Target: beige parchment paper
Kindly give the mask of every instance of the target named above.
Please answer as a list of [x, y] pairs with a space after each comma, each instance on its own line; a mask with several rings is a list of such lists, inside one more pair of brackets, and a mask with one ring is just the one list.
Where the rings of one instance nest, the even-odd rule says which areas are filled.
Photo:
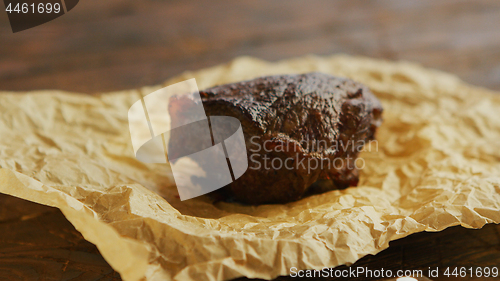
[[246, 206], [221, 202], [213, 204], [209, 198], [202, 197], [180, 202], [168, 165], [144, 164], [134, 158], [128, 127], [127, 111], [134, 102], [162, 86], [92, 96], [53, 91], [0, 94], [0, 192], [59, 208], [85, 239], [95, 244], [108, 262], [126, 280], [226, 280], [242, 276], [269, 279], [290, 273], [290, 267], [301, 269], [318, 269], [351, 263], [368, 254], [375, 254], [388, 247], [390, 241], [421, 231], [439, 231], [458, 224], [468, 228], [480, 228], [486, 223], [500, 223], [500, 96], [493, 92], [468, 85], [451, 75], [403, 62], [397, 63], [340, 55], [329, 57], [310, 56], [271, 63], [247, 57], [239, 58], [225, 65], [183, 74], [166, 82], [165, 85], [195, 77], [200, 88], [272, 74], [318, 71], [352, 78], [368, 85], [383, 103], [385, 120], [378, 133], [378, 147], [360, 154], [366, 164], [358, 187], [316, 195], [285, 205]]

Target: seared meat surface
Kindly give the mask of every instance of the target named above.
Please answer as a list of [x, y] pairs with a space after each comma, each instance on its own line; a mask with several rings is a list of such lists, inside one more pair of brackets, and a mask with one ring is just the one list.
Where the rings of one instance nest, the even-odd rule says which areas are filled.
[[299, 199], [307, 192], [309, 187], [318, 180], [329, 180], [331, 189], [339, 189], [358, 185], [358, 173], [356, 160], [363, 145], [374, 138], [375, 131], [381, 123], [382, 106], [379, 101], [368, 88], [349, 79], [336, 77], [320, 73], [310, 73], [297, 75], [282, 75], [263, 77], [252, 80], [219, 86], [200, 91], [203, 104], [207, 116], [231, 116], [240, 120], [245, 138], [249, 168], [240, 178], [217, 192], [238, 201], [251, 204], [274, 203], [284, 203]]

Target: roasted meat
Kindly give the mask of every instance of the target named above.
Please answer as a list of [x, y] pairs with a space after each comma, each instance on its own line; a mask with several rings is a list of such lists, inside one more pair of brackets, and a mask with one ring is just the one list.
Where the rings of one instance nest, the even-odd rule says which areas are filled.
[[340, 78], [320, 73], [310, 73], [297, 75], [282, 75], [263, 77], [252, 80], [219, 86], [199, 91], [207, 116], [228, 116], [235, 117], [241, 122], [245, 139], [249, 169], [239, 178], [216, 193], [248, 204], [283, 203], [299, 199], [306, 193], [312, 184], [319, 180], [331, 183], [327, 189], [339, 189], [358, 185], [358, 173], [356, 160], [363, 145], [374, 138], [375, 131], [381, 122], [382, 105], [369, 89], [361, 84], [345, 78]]

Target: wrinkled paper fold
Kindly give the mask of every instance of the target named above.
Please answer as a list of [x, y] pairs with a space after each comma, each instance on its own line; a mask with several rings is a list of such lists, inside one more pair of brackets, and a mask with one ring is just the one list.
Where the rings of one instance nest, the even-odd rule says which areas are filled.
[[213, 203], [210, 198], [201, 197], [181, 202], [174, 184], [172, 174], [167, 164], [144, 164], [135, 159], [128, 127], [127, 112], [133, 103], [161, 86], [92, 96], [53, 91], [0, 94], [0, 192], [58, 208], [85, 238], [96, 245], [106, 260], [126, 280], [226, 280], [242, 276], [271, 279], [279, 275], [288, 275], [292, 266], [298, 269], [318, 269], [352, 263], [368, 254], [375, 254], [388, 247], [388, 242], [422, 231], [439, 231], [454, 225], [480, 229], [485, 223], [500, 223], [500, 96], [490, 91], [468, 85], [451, 75], [403, 62], [396, 63], [339, 55], [330, 57], [309, 56], [272, 63], [246, 57], [239, 58], [227, 64], [194, 72], [187, 72], [166, 82], [165, 86], [195, 77], [200, 89], [220, 84], [249, 79], [264, 75], [318, 71], [351, 78], [368, 85], [384, 105], [384, 122], [377, 133], [378, 147], [360, 155], [367, 164], [361, 171], [360, 186], [313, 196], [285, 205], [246, 206], [222, 202]]

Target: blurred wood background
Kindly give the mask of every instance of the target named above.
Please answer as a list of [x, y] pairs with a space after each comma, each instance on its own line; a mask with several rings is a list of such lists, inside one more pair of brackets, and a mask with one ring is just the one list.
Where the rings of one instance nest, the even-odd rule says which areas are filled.
[[13, 34], [5, 12], [0, 13], [0, 90], [60, 89], [89, 93], [126, 89], [157, 83], [186, 70], [193, 70], [225, 62], [237, 56], [250, 55], [269, 60], [275, 60], [312, 53], [321, 55], [343, 53], [395, 60], [408, 60], [453, 73], [474, 84], [500, 90], [500, 2], [496, 0], [463, 1], [459, 0], [417, 0], [366, 1], [358, 0], [334, 1], [330, 0], [242, 1], [147, 0], [143, 1], [121, 0], [84, 0], [67, 14], [53, 21], [32, 29]]
[[[376, 1], [347, 0], [343, 1], [321, 0], [300, 1], [296, 0], [254, 1], [134, 0], [84, 0], [64, 16], [38, 27], [14, 34], [10, 29], [6, 13], [0, 11], [0, 90], [21, 91], [44, 89], [61, 89], [75, 92], [92, 93], [120, 90], [161, 83], [170, 77], [187, 70], [193, 70], [226, 62], [237, 56], [248, 55], [270, 60], [276, 60], [313, 53], [321, 55], [343, 53], [395, 60], [407, 60], [456, 74], [467, 82], [500, 91], [500, 1], [494, 0], [463, 1], [457, 0], [398, 0]], [[119, 276], [103, 259], [94, 245], [87, 243], [58, 210], [0, 194], [0, 280], [120, 280]], [[390, 248], [375, 256], [367, 256], [354, 265], [375, 269], [426, 269], [430, 266], [500, 266], [500, 226], [489, 225], [480, 230], [470, 230], [454, 227], [438, 233], [420, 233], [391, 243]], [[458, 280], [484, 280], [470, 277]], [[283, 276], [280, 280], [292, 280]]]

